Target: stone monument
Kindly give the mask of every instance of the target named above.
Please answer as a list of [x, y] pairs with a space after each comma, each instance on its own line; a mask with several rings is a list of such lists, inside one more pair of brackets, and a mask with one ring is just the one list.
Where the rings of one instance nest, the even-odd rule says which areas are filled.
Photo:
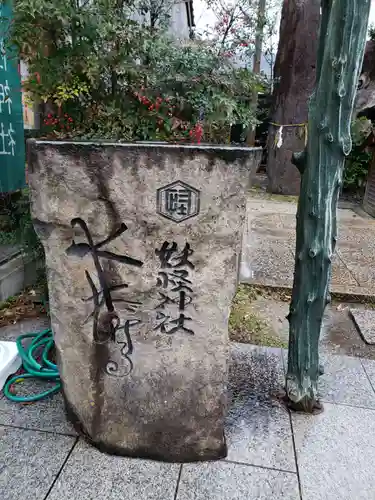
[[67, 411], [70, 419], [92, 444], [110, 453], [180, 462], [222, 458], [227, 454], [223, 428], [225, 415], [228, 353], [228, 319], [231, 302], [236, 289], [245, 213], [245, 196], [251, 174], [261, 160], [261, 149], [159, 144], [126, 144], [31, 141], [29, 145], [29, 177], [34, 225], [45, 249], [49, 284], [51, 317]]

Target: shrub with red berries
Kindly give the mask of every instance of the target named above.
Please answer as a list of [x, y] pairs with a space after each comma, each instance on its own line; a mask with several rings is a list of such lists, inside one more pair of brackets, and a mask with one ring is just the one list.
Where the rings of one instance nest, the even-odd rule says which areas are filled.
[[63, 134], [66, 135], [70, 135], [74, 128], [74, 120], [69, 114], [65, 113], [61, 115], [62, 116], [49, 113], [43, 122], [43, 128], [44, 132], [48, 135], [59, 135]]
[[[244, 68], [232, 63], [239, 51], [251, 60], [254, 36], [240, 24], [245, 18], [241, 10], [224, 9], [214, 36], [192, 40], [176, 40], [166, 29], [169, 13], [164, 21], [158, 18], [152, 29], [147, 24], [134, 21], [134, 14], [141, 3], [130, 0], [119, 10], [115, 2], [70, 2], [69, 9], [59, 0], [33, 0], [33, 15], [30, 17], [30, 0], [17, 0], [14, 5], [16, 23], [12, 32], [13, 42], [21, 51], [22, 58], [27, 62], [29, 74], [23, 88], [35, 102], [44, 103], [47, 111], [43, 118], [43, 130], [46, 136], [60, 138], [105, 139], [126, 141], [153, 140], [200, 142], [219, 142], [228, 140], [227, 130], [234, 122], [246, 126], [256, 124], [256, 112], [249, 104], [254, 91], [264, 91], [264, 80], [259, 76], [254, 76], [248, 63]], [[248, 1], [240, 0], [243, 5]]]

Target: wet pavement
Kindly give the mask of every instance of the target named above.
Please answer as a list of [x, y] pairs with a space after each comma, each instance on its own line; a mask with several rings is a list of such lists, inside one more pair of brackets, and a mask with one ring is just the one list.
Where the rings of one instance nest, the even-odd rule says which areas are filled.
[[[295, 245], [296, 203], [268, 200], [249, 197], [247, 208], [247, 224], [244, 236], [243, 250], [241, 268], [241, 282], [246, 283], [280, 287], [291, 287], [293, 282], [294, 260]], [[336, 293], [348, 295], [374, 295], [375, 269], [375, 220], [368, 216], [360, 210], [348, 209], [338, 209], [338, 239], [337, 250], [333, 259], [331, 290]]]
[[[374, 482], [375, 464], [370, 458], [375, 455], [375, 346], [365, 344], [350, 315], [351, 306], [363, 311], [371, 306], [334, 301], [326, 310], [320, 344], [321, 360], [324, 366], [324, 375], [320, 378], [319, 391], [325, 412], [314, 416], [290, 412], [282, 402], [287, 356], [286, 349], [232, 343], [229, 372], [229, 405], [225, 431], [228, 447], [228, 456], [225, 460], [181, 465], [109, 456], [93, 448], [77, 435], [66, 418], [61, 393], [31, 405], [19, 405], [8, 401], [0, 394], [0, 488], [2, 500], [22, 500], [26, 498], [38, 500], [134, 500], [327, 500], [375, 500]], [[248, 200], [249, 221], [245, 236], [243, 260], [241, 268], [242, 281], [269, 286], [291, 287], [293, 274], [295, 204], [260, 200]], [[347, 209], [339, 213], [339, 247], [334, 263], [332, 289], [347, 296], [372, 294], [371, 285], [375, 221]], [[268, 338], [277, 338], [286, 344], [288, 337], [288, 294], [283, 299], [260, 295], [248, 305], [259, 320], [258, 325], [267, 324]], [[0, 340], [13, 340], [22, 332], [43, 330], [48, 324], [48, 320], [41, 318], [0, 329]], [[31, 382], [30, 390], [39, 390], [39, 383]]]
[[[360, 334], [354, 322], [350, 312], [353, 307], [358, 311], [367, 312], [366, 305], [338, 302], [334, 301], [331, 305], [327, 306], [323, 320], [320, 342], [320, 352], [326, 354], [336, 354], [371, 359], [375, 360], [375, 345], [368, 345]], [[252, 336], [250, 332], [247, 342], [266, 344], [270, 346], [283, 344], [287, 347], [289, 332], [289, 324], [286, 318], [289, 311], [289, 302], [275, 298], [259, 296], [256, 300], [249, 303], [248, 311], [253, 314], [264, 327], [264, 342], [262, 342], [262, 335]], [[368, 312], [374, 312], [372, 309]]]
[[[373, 479], [375, 472], [375, 465], [371, 458], [375, 452], [375, 428], [373, 424], [375, 416], [375, 361], [325, 352], [322, 356], [325, 372], [320, 381], [320, 395], [324, 405], [324, 412], [314, 416], [292, 413], [283, 404], [281, 398], [284, 382], [287, 350], [232, 343], [229, 374], [229, 404], [225, 430], [229, 455], [221, 461], [186, 464], [174, 464], [105, 455], [89, 445], [75, 433], [65, 416], [61, 393], [42, 401], [27, 405], [12, 403], [0, 396], [0, 488], [2, 500], [95, 500], [99, 498], [106, 500], [304, 500], [331, 500], [374, 499]], [[22, 331], [43, 329], [45, 322], [32, 321], [18, 326]], [[2, 328], [0, 338], [8, 340], [15, 337], [16, 328]]]

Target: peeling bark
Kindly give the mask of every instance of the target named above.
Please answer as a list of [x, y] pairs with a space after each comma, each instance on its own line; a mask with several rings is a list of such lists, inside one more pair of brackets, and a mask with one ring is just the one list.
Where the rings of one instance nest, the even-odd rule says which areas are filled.
[[319, 367], [318, 346], [324, 309], [329, 301], [329, 285], [331, 274], [331, 264], [337, 240], [336, 212], [339, 193], [341, 188], [345, 158], [351, 150], [350, 126], [359, 73], [361, 69], [366, 38], [370, 4], [370, 0], [322, 0], [322, 15], [317, 65], [317, 77], [316, 88], [309, 105], [308, 143], [305, 151], [295, 156], [294, 160], [301, 173], [301, 194], [299, 200], [297, 216], [297, 233], [294, 282], [289, 317], [290, 329], [288, 367], [286, 382], [287, 399], [292, 408], [312, 413], [320, 407], [317, 394]]

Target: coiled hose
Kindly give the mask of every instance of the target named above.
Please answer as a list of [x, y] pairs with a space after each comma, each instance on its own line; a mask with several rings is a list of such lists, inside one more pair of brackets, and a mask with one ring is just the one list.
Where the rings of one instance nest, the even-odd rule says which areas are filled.
[[[54, 342], [51, 328], [38, 333], [27, 333], [22, 335], [17, 338], [16, 342], [19, 354], [22, 360], [22, 364], [23, 372], [12, 376], [6, 383], [3, 389], [4, 394], [10, 401], [22, 403], [34, 402], [45, 398], [57, 392], [61, 389], [61, 383], [57, 365], [53, 363], [48, 359], [50, 351], [54, 346]], [[14, 393], [14, 385], [23, 381], [26, 379], [34, 379], [55, 380], [56, 384], [52, 388], [40, 393], [27, 396], [18, 395]], [[27, 339], [33, 340], [24, 348], [23, 341]]]

